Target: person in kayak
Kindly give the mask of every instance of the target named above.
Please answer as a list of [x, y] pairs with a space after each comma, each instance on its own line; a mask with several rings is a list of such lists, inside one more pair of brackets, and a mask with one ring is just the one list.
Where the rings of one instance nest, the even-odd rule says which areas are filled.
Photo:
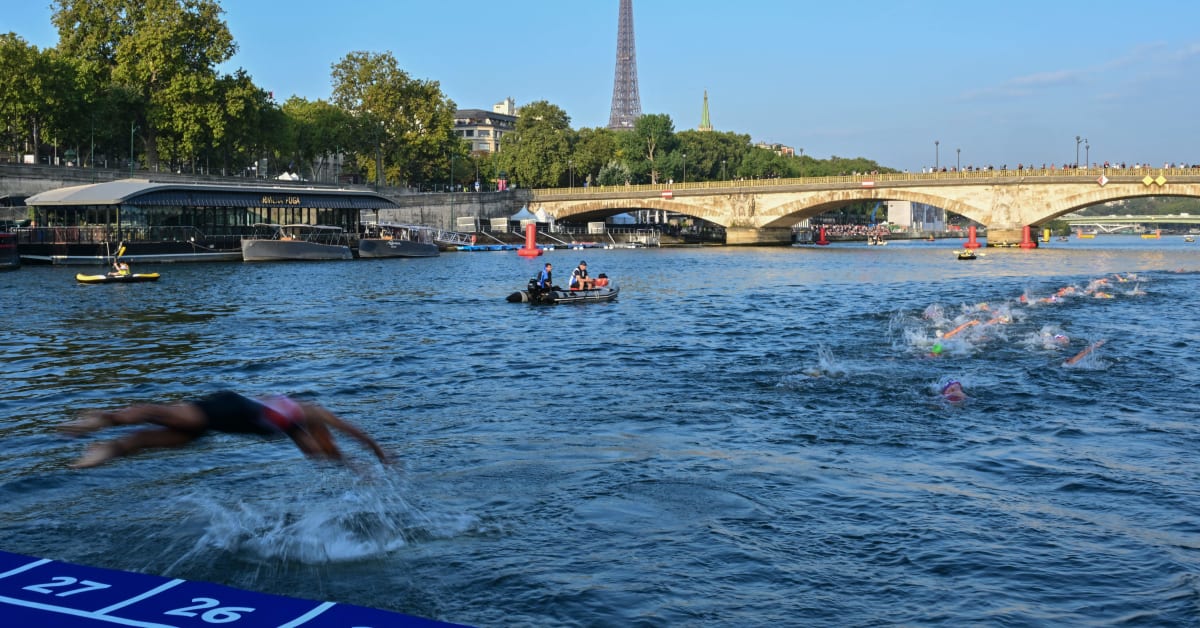
[[364, 432], [315, 403], [299, 402], [281, 395], [253, 399], [228, 391], [220, 391], [195, 400], [171, 404], [151, 404], [135, 405], [112, 411], [89, 411], [61, 428], [65, 434], [80, 436], [110, 427], [146, 424], [158, 426], [133, 432], [122, 437], [93, 444], [71, 466], [75, 468], [95, 467], [114, 458], [132, 455], [144, 449], [181, 447], [211, 431], [268, 437], [287, 436], [306, 455], [312, 458], [342, 460], [342, 454], [333, 440], [330, 428], [348, 435], [370, 449], [381, 462], [388, 463], [389, 458], [379, 445]]

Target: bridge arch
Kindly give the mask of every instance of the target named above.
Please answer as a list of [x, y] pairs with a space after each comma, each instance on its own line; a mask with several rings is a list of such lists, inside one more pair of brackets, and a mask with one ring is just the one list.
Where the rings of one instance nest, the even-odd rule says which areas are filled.
[[721, 224], [707, 207], [680, 201], [657, 198], [639, 198], [637, 199], [612, 199], [577, 202], [566, 201], [557, 203], [555, 209], [550, 211], [556, 220], [565, 220], [586, 221], [594, 219], [599, 220], [630, 211], [647, 210], [658, 210], [687, 215], [717, 224]]
[[923, 192], [891, 188], [893, 189], [836, 190], [817, 196], [809, 196], [787, 202], [772, 210], [770, 214], [763, 217], [765, 221], [760, 226], [764, 228], [776, 228], [789, 227], [805, 219], [809, 219], [850, 203], [859, 202], [898, 200], [924, 204], [944, 209], [980, 223], [985, 211], [962, 200], [929, 194]]
[[1116, 201], [1137, 198], [1168, 196], [1186, 198], [1200, 198], [1200, 189], [1194, 190], [1192, 194], [1185, 191], [1174, 191], [1167, 193], [1149, 188], [1142, 191], [1131, 191], [1127, 189], [1109, 188], [1100, 188], [1086, 192], [1062, 197], [1048, 207], [1046, 217], [1034, 224], [1054, 219], [1067, 214], [1093, 206]]

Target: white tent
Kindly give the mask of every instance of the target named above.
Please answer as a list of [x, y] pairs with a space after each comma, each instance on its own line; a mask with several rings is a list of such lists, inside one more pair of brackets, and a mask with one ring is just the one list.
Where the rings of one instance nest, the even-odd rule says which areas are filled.
[[523, 206], [520, 210], [508, 218], [512, 221], [522, 222], [527, 221], [537, 221], [538, 217], [533, 213], [528, 210], [527, 206]]

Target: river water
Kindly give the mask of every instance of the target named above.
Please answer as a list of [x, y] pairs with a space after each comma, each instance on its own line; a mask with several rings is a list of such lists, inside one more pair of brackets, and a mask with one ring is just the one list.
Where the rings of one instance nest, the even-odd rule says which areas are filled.
[[[397, 611], [476, 626], [791, 625], [1197, 625], [1200, 611], [1200, 432], [1197, 426], [1200, 249], [1177, 238], [1102, 237], [1035, 250], [988, 250], [976, 261], [956, 261], [953, 242], [791, 248], [557, 251], [532, 261], [507, 253], [450, 253], [434, 259], [306, 263], [167, 265], [134, 269], [164, 275], [154, 284], [77, 286], [72, 267], [29, 267], [1, 275], [0, 550]], [[315, 399], [366, 429], [402, 461], [386, 469], [349, 444], [355, 467], [310, 462], [285, 443], [214, 434], [185, 449], [150, 452], [83, 472], [66, 468], [85, 444], [58, 436], [54, 428], [81, 409], [187, 398], [226, 387], [250, 394], [280, 392]], [[548, 259], [563, 279], [581, 257], [622, 286], [617, 302], [543, 308], [505, 302]], [[963, 382], [968, 400], [949, 404], [938, 392], [950, 378]], [[1072, 365], [1066, 359], [1100, 340], [1105, 344]]]

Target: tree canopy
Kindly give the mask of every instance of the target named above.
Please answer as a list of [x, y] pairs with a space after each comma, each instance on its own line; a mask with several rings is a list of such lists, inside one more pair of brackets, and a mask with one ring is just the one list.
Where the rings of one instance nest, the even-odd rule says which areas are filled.
[[52, 22], [60, 35], [57, 46], [40, 50], [12, 32], [0, 37], [0, 154], [32, 154], [36, 163], [52, 148], [61, 155], [73, 152], [88, 166], [100, 161], [119, 168], [126, 158], [148, 168], [267, 177], [286, 170], [311, 180], [331, 181], [340, 174], [400, 186], [464, 185], [505, 175], [519, 187], [608, 185], [842, 174], [885, 170], [869, 159], [794, 157], [752, 144], [747, 134], [676, 129], [670, 115], [653, 112], [640, 117], [632, 129], [573, 128], [567, 111], [543, 99], [520, 108], [514, 129], [499, 138], [499, 153], [474, 152], [453, 128], [456, 106], [433, 80], [413, 78], [390, 52], [352, 51], [330, 66], [331, 98], [311, 100], [292, 95], [280, 104], [244, 70], [220, 71], [238, 50], [218, 0], [51, 0]]

